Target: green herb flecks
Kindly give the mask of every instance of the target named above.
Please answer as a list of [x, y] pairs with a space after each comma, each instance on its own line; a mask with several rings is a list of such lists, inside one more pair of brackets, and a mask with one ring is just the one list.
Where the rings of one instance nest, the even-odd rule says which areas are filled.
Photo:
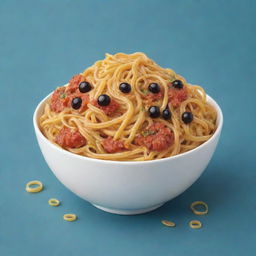
[[144, 95], [148, 95], [149, 92], [145, 89], [141, 88], [140, 90]]
[[66, 94], [65, 93], [61, 93], [60, 96], [61, 100], [62, 99], [66, 98]]
[[151, 130], [146, 130], [141, 132], [142, 136], [146, 137], [147, 136], [156, 134], [156, 132]]

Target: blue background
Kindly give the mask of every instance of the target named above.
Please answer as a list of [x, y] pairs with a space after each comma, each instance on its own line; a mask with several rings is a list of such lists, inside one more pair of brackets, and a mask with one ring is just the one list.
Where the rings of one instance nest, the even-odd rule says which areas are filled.
[[[255, 52], [256, 40], [256, 1], [230, 1], [176, 0], [172, 1], [132, 0], [123, 1], [101, 0], [84, 1], [80, 0], [37, 0], [26, 1], [0, 0], [0, 86], [1, 90], [0, 105], [0, 132], [1, 136], [0, 159], [0, 256], [25, 255], [88, 255], [93, 256], [118, 255], [256, 255], [256, 234], [255, 230], [256, 208], [255, 130], [256, 56]], [[136, 51], [143, 51], [164, 67], [170, 67], [185, 77], [189, 82], [202, 85], [210, 95], [216, 99], [223, 109], [225, 122], [221, 140], [213, 159], [202, 177], [187, 191], [158, 210], [147, 214], [136, 216], [119, 216], [102, 212], [76, 196], [61, 185], [51, 172], [44, 161], [35, 138], [32, 125], [32, 113], [38, 102], [54, 88], [67, 82], [71, 77], [104, 56], [105, 52], [114, 53], [119, 51], [129, 53]], [[201, 230], [193, 230], [188, 227], [189, 220], [196, 218], [189, 210], [189, 204], [195, 200], [205, 200], [209, 205], [210, 213], [206, 216], [198, 217], [204, 225]], [[34, 179], [41, 180], [45, 185], [45, 190], [37, 194], [26, 193], [24, 189], [27, 182]], [[78, 221], [71, 223], [63, 221], [62, 215], [67, 212], [74, 212], [79, 216]], [[47, 202], [50, 197], [60, 198], [62, 206], [56, 208], [50, 207]], [[160, 222], [163, 218], [177, 222], [177, 227], [173, 229], [162, 226]]]

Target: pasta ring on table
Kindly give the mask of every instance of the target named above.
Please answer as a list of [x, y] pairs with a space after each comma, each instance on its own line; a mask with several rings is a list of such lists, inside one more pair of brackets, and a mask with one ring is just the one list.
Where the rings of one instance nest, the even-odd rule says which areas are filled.
[[[43, 190], [43, 186], [42, 182], [41, 182], [37, 180], [33, 180], [35, 181], [31, 181], [26, 184], [26, 191], [30, 193], [35, 193], [39, 192]], [[35, 187], [30, 187], [33, 185], [38, 185]]]
[[67, 221], [75, 221], [77, 218], [78, 217], [74, 214], [64, 214], [63, 219]]
[[174, 222], [166, 220], [162, 220], [161, 223], [166, 226], [171, 227], [175, 227], [176, 225]]
[[48, 205], [55, 206], [59, 206], [60, 205], [60, 201], [58, 199], [52, 198], [50, 199], [49, 199], [48, 203], [50, 204]]
[[200, 229], [202, 227], [202, 223], [200, 221], [196, 220], [192, 220], [189, 222], [189, 226], [193, 229]]
[[[190, 207], [191, 209], [194, 214], [199, 215], [204, 215], [208, 213], [208, 206], [205, 202], [201, 201], [196, 201], [194, 202], [190, 205]], [[198, 205], [202, 205], [206, 208], [205, 209], [204, 211], [199, 211], [195, 209], [195, 205], [196, 206]]]

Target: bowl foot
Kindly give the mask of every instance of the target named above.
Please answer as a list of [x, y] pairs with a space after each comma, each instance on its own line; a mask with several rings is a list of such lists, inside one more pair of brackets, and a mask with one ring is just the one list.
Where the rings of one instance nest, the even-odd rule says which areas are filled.
[[95, 207], [106, 212], [113, 213], [113, 214], [126, 215], [134, 215], [146, 213], [154, 210], [162, 206], [165, 203], [161, 203], [161, 204], [156, 205], [152, 207], [140, 209], [134, 209], [130, 210], [128, 209], [124, 210], [120, 209], [115, 209], [103, 207], [99, 205], [93, 204]]

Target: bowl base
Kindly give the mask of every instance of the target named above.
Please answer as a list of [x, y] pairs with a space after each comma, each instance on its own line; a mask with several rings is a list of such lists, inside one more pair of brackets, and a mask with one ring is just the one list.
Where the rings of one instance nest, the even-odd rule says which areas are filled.
[[92, 205], [99, 209], [109, 213], [117, 214], [122, 215], [134, 215], [146, 213], [154, 210], [162, 206], [165, 203], [161, 203], [161, 204], [156, 205], [152, 207], [147, 208], [130, 210], [128, 209], [124, 210], [120, 209], [115, 209], [103, 207], [99, 205], [94, 204]]

